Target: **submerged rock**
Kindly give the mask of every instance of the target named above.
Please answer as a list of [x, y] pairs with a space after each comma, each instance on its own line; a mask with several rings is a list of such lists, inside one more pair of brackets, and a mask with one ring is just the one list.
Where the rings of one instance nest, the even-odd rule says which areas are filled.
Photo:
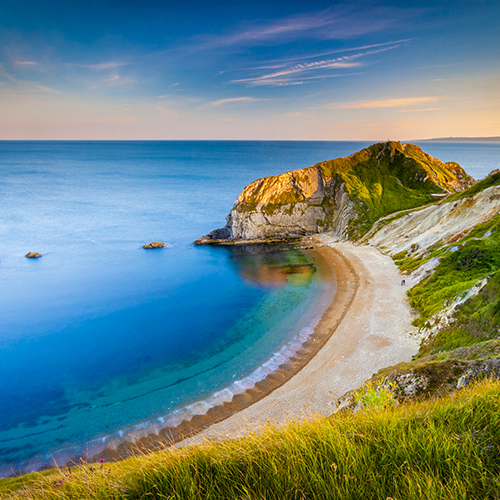
[[36, 252], [29, 252], [24, 256], [27, 258], [38, 258], [42, 255]]
[[151, 242], [142, 246], [145, 249], [155, 249], [160, 248], [167, 247], [171, 246], [169, 244], [162, 242]]

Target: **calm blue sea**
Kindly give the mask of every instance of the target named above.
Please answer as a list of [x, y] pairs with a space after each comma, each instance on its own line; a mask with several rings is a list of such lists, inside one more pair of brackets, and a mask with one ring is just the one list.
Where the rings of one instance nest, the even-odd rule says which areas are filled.
[[[292, 252], [264, 250], [256, 255], [226, 248], [194, 247], [191, 241], [221, 225], [237, 196], [246, 184], [260, 177], [280, 173], [352, 153], [369, 144], [358, 142], [188, 142], [0, 142], [0, 471], [7, 476], [11, 467], [30, 471], [56, 459], [61, 462], [77, 453], [93, 453], [130, 435], [138, 437], [198, 413], [248, 387], [274, 369], [311, 332], [326, 302], [320, 299], [329, 288], [319, 274], [274, 280], [261, 279], [270, 267], [304, 258]], [[420, 143], [424, 150], [444, 161], [455, 160], [478, 179], [499, 166], [500, 144]], [[171, 248], [146, 251], [141, 246], [150, 241], [170, 242]], [[44, 257], [34, 260], [23, 257], [29, 251], [38, 251]]]

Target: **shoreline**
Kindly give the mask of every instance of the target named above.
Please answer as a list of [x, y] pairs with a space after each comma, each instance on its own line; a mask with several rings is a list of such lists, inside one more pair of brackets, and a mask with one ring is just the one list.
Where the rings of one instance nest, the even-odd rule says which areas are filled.
[[331, 322], [332, 333], [311, 358], [297, 373], [262, 399], [196, 435], [176, 445], [178, 447], [202, 444], [207, 441], [234, 439], [263, 430], [269, 425], [283, 425], [290, 421], [299, 421], [312, 416], [326, 416], [335, 413], [336, 402], [347, 392], [358, 388], [381, 369], [401, 362], [410, 361], [418, 351], [420, 342], [416, 327], [412, 326], [413, 314], [406, 295], [407, 287], [401, 285], [402, 276], [391, 258], [373, 247], [336, 242], [334, 238], [321, 234], [313, 239], [324, 251], [342, 258], [358, 281], [352, 284], [346, 271], [343, 280], [339, 277], [338, 291], [348, 289], [355, 284], [356, 291], [342, 310], [335, 310], [336, 300], [324, 314], [321, 321]]
[[[133, 442], [123, 441], [115, 449], [107, 448], [85, 460], [89, 462], [96, 462], [102, 459], [106, 461], [118, 461], [132, 456], [161, 450], [194, 437], [213, 426], [221, 423], [267, 397], [297, 375], [315, 356], [328, 341], [342, 321], [356, 295], [359, 285], [359, 278], [351, 264], [342, 253], [332, 248], [321, 246], [312, 251], [319, 256], [322, 262], [316, 264], [326, 273], [325, 279], [332, 279], [336, 287], [335, 295], [324, 311], [314, 331], [287, 363], [281, 365], [262, 380], [256, 383], [254, 387], [234, 396], [231, 401], [209, 408], [206, 413], [194, 416], [189, 420], [185, 420], [175, 427], [167, 427], [160, 430], [158, 434], [151, 434]], [[70, 461], [65, 465], [73, 465], [75, 461]]]

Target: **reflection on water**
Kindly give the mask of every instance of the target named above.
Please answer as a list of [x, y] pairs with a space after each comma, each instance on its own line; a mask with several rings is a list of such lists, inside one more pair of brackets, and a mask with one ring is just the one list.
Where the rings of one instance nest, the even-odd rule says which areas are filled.
[[229, 248], [232, 253], [231, 258], [241, 279], [252, 285], [264, 288], [281, 288], [292, 281], [295, 285], [305, 284], [310, 281], [316, 269], [312, 259], [296, 248], [285, 245], [264, 245], [245, 245], [223, 248]]

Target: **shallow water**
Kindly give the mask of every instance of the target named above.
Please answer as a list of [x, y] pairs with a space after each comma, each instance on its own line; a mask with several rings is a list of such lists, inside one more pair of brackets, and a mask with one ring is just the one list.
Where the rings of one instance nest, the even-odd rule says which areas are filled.
[[[247, 387], [276, 367], [310, 334], [325, 304], [319, 300], [327, 286], [316, 273], [287, 274], [280, 271], [285, 264], [307, 262], [301, 254], [264, 249], [259, 252], [192, 246], [191, 241], [222, 224], [240, 190], [251, 180], [356, 152], [368, 143], [321, 142], [0, 142], [0, 381], [0, 469], [18, 466], [35, 468], [50, 460], [53, 453], [61, 460], [90, 446], [89, 453], [98, 451], [107, 440], [120, 440], [129, 431], [140, 437], [142, 428], [150, 430], [177, 422], [185, 413], [201, 412]], [[474, 158], [468, 172], [478, 178], [495, 166], [499, 145], [460, 145], [421, 143], [423, 149], [445, 161]], [[173, 247], [148, 251], [141, 248], [144, 243], [157, 240], [169, 242]], [[29, 251], [39, 251], [44, 257], [34, 260], [23, 257]]]

